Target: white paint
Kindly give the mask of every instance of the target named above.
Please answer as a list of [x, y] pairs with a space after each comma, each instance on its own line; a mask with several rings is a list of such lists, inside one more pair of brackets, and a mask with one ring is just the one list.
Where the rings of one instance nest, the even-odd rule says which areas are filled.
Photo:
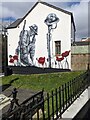
[[[44, 22], [44, 21], [48, 15], [48, 14], [53, 13], [55, 13], [60, 20], [57, 24], [57, 28], [52, 31], [52, 35], [51, 48], [52, 54], [51, 52], [52, 61], [52, 65], [53, 63], [52, 67], [55, 67], [54, 61], [55, 59], [55, 41], [56, 41], [60, 40], [61, 42], [61, 53], [65, 52], [66, 51], [71, 50], [71, 15], [65, 13], [55, 9], [47, 6], [40, 3], [37, 4], [37, 5], [26, 17], [17, 28], [12, 29], [8, 29], [8, 34], [9, 32], [8, 39], [8, 56], [10, 55], [14, 55], [15, 53], [15, 49], [17, 48], [18, 44], [20, 31], [22, 30], [24, 24], [24, 20], [26, 20], [26, 24], [25, 29], [28, 30], [29, 30], [29, 26], [34, 25], [32, 24], [36, 24], [38, 27], [38, 35], [36, 37], [36, 43], [35, 43], [36, 45], [34, 61], [35, 65], [38, 66], [36, 59], [37, 58], [41, 57], [45, 57], [48, 58], [47, 45], [47, 40], [46, 35], [48, 31], [48, 27], [47, 26]], [[69, 64], [69, 69], [71, 69], [71, 54], [67, 57]], [[8, 61], [8, 65], [10, 65], [9, 60]], [[65, 60], [64, 62], [64, 59], [62, 63], [64, 64]]]

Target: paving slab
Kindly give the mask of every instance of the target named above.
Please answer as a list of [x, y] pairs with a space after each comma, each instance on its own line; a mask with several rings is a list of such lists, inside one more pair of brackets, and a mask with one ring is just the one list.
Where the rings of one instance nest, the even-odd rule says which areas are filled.
[[0, 110], [1, 110], [6, 106], [11, 103], [9, 102], [13, 99], [9, 97], [8, 97], [3, 94], [0, 94]]
[[[29, 98], [33, 95], [37, 93], [39, 91], [35, 91], [28, 89], [24, 89], [20, 88], [16, 90], [18, 91], [17, 99], [19, 99], [18, 103], [19, 101], [19, 105], [20, 104], [24, 101]], [[2, 92], [2, 94], [8, 97], [9, 97], [10, 96], [12, 98], [12, 94], [11, 96], [9, 95], [11, 94], [14, 87], [12, 86], [9, 87]], [[7, 112], [8, 108], [9, 110], [10, 102], [9, 104], [3, 107], [2, 110], [2, 114], [6, 112]]]

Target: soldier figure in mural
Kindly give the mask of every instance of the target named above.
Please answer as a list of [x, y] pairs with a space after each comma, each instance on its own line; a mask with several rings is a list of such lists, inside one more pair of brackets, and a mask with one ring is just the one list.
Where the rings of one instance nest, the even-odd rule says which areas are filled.
[[35, 51], [35, 42], [36, 40], [35, 35], [37, 35], [37, 32], [38, 28], [35, 24], [29, 27], [30, 28], [29, 33], [29, 39], [30, 37], [29, 41], [28, 52], [29, 50], [31, 60], [32, 62], [33, 63]]
[[26, 21], [25, 19], [23, 29], [20, 33], [20, 39], [18, 43], [18, 46], [16, 50], [16, 54], [19, 55], [19, 60], [18, 65], [32, 66], [33, 64], [33, 60], [35, 52], [35, 44], [36, 38], [35, 40], [35, 35], [37, 35], [37, 32], [38, 28], [35, 24], [29, 27], [30, 28], [29, 32], [28, 30], [25, 30], [25, 27]]

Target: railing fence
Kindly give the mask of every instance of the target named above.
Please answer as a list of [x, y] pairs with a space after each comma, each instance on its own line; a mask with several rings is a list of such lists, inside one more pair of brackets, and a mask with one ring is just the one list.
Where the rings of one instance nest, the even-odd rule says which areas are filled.
[[62, 115], [69, 106], [78, 98], [81, 94], [90, 84], [90, 72], [89, 70], [79, 76], [75, 78], [67, 83], [66, 83], [57, 89], [56, 88], [53, 92], [52, 90], [51, 93], [46, 93], [48, 94], [44, 97], [43, 91], [42, 91], [28, 99], [22, 103], [20, 108], [18, 108], [9, 114], [3, 117], [3, 120], [31, 120], [33, 119], [42, 120], [40, 119], [45, 120], [55, 120], [59, 118], [61, 118]]

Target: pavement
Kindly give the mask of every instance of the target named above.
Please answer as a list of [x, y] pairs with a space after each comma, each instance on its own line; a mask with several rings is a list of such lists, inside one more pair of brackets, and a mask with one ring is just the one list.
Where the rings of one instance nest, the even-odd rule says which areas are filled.
[[[35, 91], [28, 89], [23, 89], [19, 88], [18, 90], [17, 88], [18, 92], [17, 99], [19, 99], [18, 103], [19, 101], [19, 105], [20, 104], [24, 101], [29, 98], [33, 95], [37, 93], [39, 91]], [[9, 95], [12, 93], [13, 87], [14, 86], [11, 86], [9, 87], [0, 93], [8, 97], [10, 96], [11, 99], [13, 97]], [[10, 101], [9, 104], [3, 107], [2, 110], [2, 114], [8, 111], [8, 110], [10, 106]]]
[[0, 94], [0, 110], [1, 110], [6, 106], [11, 103], [9, 102], [13, 99], [9, 97], [8, 97], [3, 94]]
[[[17, 97], [19, 104], [20, 104], [27, 99], [30, 98], [30, 97], [40, 91], [36, 91], [29, 89], [27, 89], [17, 88], [18, 94], [17, 93]], [[3, 85], [5, 86], [0, 85], [0, 94], [6, 96], [8, 99], [8, 96], [11, 100], [12, 98], [13, 97], [9, 95], [12, 93], [14, 87], [12, 86], [12, 82], [13, 82], [19, 78], [15, 78], [17, 79], [12, 80], [10, 84]], [[1, 105], [2, 109], [0, 109], [0, 113], [2, 113], [2, 114], [8, 111], [8, 110], [10, 106], [10, 101], [8, 101], [7, 105], [5, 102], [6, 106], [4, 104], [3, 107]], [[0, 74], [0, 79], [5, 75], [1, 74]]]
[[4, 73], [0, 73], [0, 77], [4, 76]]

